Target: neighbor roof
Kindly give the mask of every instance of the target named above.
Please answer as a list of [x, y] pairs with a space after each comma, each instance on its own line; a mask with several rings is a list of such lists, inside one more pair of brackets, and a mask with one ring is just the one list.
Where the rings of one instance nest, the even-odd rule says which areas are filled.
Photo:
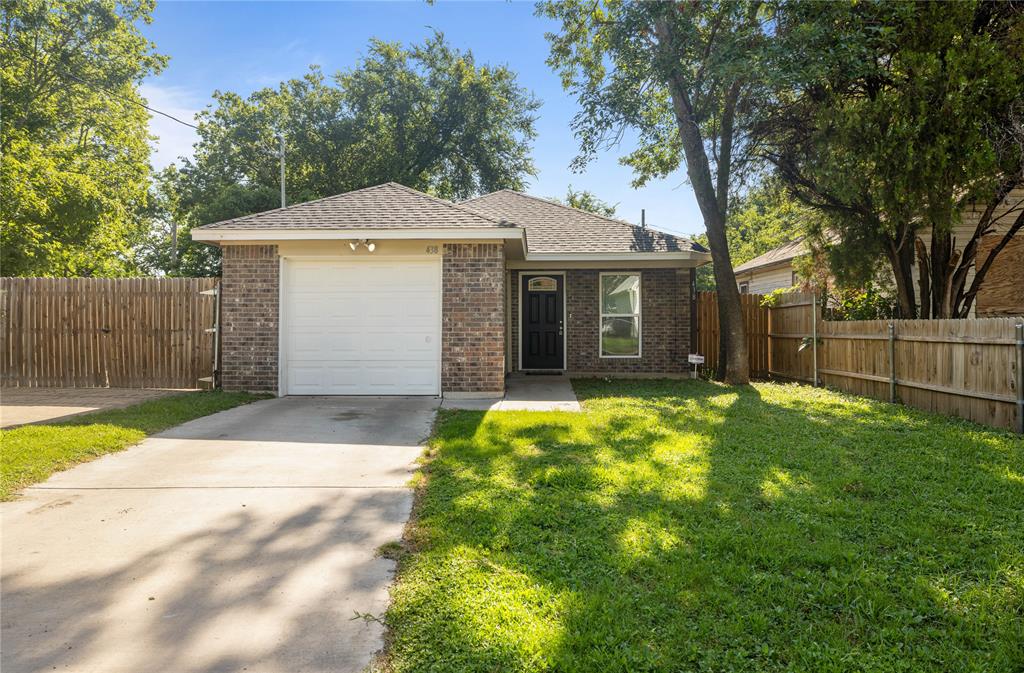
[[777, 247], [734, 268], [734, 273], [745, 272], [790, 261], [801, 255], [805, 254], [804, 236], [795, 240]]
[[205, 225], [196, 229], [372, 229], [492, 227], [516, 226], [496, 218], [479, 213], [449, 201], [431, 196], [397, 183], [391, 182], [316, 200]]
[[561, 253], [610, 253], [707, 252], [703, 247], [688, 239], [577, 209], [551, 201], [509, 190], [502, 190], [462, 202], [463, 206], [488, 217], [513, 222], [526, 228], [530, 254]]

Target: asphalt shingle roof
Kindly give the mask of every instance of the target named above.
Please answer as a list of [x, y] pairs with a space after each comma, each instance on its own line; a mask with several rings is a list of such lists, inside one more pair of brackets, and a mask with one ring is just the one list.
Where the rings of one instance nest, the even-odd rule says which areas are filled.
[[201, 229], [391, 229], [433, 227], [453, 228], [515, 226], [511, 223], [473, 211], [460, 205], [432, 196], [393, 182], [379, 185], [290, 206], [205, 225]]
[[273, 210], [205, 225], [197, 229], [216, 230], [288, 229], [301, 230], [455, 228], [506, 227], [526, 229], [527, 250], [531, 253], [552, 253], [707, 252], [704, 248], [688, 239], [572, 208], [550, 201], [508, 190], [499, 191], [458, 204], [428, 195], [397, 183], [390, 182], [384, 184]]
[[703, 247], [688, 239], [580, 210], [554, 202], [509, 190], [502, 190], [463, 202], [463, 206], [483, 215], [516, 223], [526, 228], [529, 253], [591, 253], [666, 252], [706, 251]]
[[734, 268], [734, 273], [748, 271], [788, 261], [806, 253], [803, 236], [793, 241], [784, 244], [746, 262]]

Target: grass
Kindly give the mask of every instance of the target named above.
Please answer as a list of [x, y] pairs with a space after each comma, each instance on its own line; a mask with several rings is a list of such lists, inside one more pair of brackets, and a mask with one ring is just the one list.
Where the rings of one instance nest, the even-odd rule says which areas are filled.
[[9, 500], [22, 488], [45, 480], [53, 473], [111, 452], [119, 451], [137, 443], [149, 435], [193, 419], [267, 397], [244, 393], [228, 393], [215, 391], [185, 393], [160, 398], [124, 408], [89, 413], [51, 424], [27, 425], [0, 432], [0, 500]]
[[385, 667], [395, 671], [1020, 671], [1024, 665], [1024, 441], [1020, 437], [891, 405], [803, 386], [766, 384], [739, 389], [699, 381], [575, 382], [585, 413], [444, 412], [429, 447], [413, 523], [409, 526], [386, 621], [390, 630]]

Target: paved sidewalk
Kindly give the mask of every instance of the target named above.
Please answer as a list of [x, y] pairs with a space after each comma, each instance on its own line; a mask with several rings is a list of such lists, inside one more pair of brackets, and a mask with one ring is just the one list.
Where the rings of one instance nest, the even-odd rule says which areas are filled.
[[518, 410], [537, 411], [557, 411], [580, 412], [581, 408], [568, 377], [564, 376], [514, 376], [506, 380], [506, 395], [502, 398], [469, 399], [455, 400], [445, 398], [441, 408], [479, 410], [508, 411]]
[[56, 420], [103, 409], [124, 407], [171, 394], [188, 391], [171, 389], [82, 388], [51, 388], [5, 387], [0, 389], [0, 427], [7, 428], [25, 424]]

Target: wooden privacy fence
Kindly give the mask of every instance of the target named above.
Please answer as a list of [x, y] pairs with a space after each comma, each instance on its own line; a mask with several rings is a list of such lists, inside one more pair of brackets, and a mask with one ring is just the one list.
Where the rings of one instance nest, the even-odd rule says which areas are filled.
[[217, 278], [1, 278], [0, 385], [40, 387], [136, 387], [201, 388], [200, 379], [213, 376], [214, 352], [215, 295], [199, 293], [217, 288]]
[[769, 358], [771, 375], [814, 383], [860, 395], [896, 402], [947, 415], [954, 415], [989, 425], [1024, 431], [1024, 317], [955, 320], [821, 321], [813, 294], [793, 293], [782, 295], [769, 312]]
[[[768, 309], [762, 306], [763, 295], [753, 294], [741, 294], [741, 305], [746, 331], [749, 364], [751, 376], [761, 378], [767, 377], [769, 372], [768, 353]], [[697, 292], [697, 353], [705, 356], [705, 370], [713, 372], [717, 366], [719, 355], [719, 341], [720, 335], [718, 311], [718, 297], [716, 292]]]

